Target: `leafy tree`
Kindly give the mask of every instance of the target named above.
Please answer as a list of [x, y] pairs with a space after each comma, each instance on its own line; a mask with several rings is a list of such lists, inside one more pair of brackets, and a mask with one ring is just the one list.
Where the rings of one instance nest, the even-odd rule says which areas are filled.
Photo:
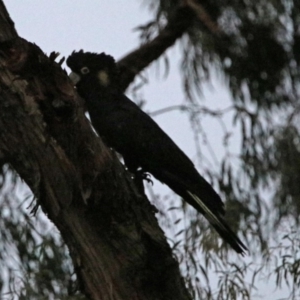
[[[166, 231], [173, 253], [180, 264], [181, 273], [193, 299], [251, 299], [259, 293], [259, 283], [262, 279], [272, 281], [278, 289], [289, 288], [289, 300], [300, 297], [299, 280], [299, 179], [299, 119], [300, 21], [300, 7], [297, 1], [172, 0], [146, 1], [154, 20], [138, 27], [142, 46], [133, 51], [118, 62], [122, 75], [120, 84], [125, 91], [133, 81], [135, 87], [141, 86], [137, 75], [163, 56], [167, 72], [170, 58], [164, 53], [178, 41], [181, 51], [182, 84], [187, 99], [185, 104], [168, 108], [160, 113], [176, 108], [188, 116], [193, 129], [198, 156], [202, 155], [202, 143], [210, 144], [200, 122], [204, 116], [216, 119], [222, 124], [224, 154], [215, 168], [201, 159], [200, 169], [226, 200], [227, 218], [249, 247], [250, 257], [236, 259], [200, 216], [180, 202], [173, 202], [175, 195], [155, 196], [151, 186], [147, 187], [151, 200], [159, 209], [157, 216], [161, 225]], [[101, 259], [112, 259], [109, 252], [102, 249], [114, 249], [120, 261], [112, 267], [125, 271], [136, 285], [143, 288], [136, 293], [148, 299], [158, 299], [158, 295], [147, 291], [145, 281], [149, 287], [168, 290], [176, 287], [177, 294], [160, 294], [165, 299], [189, 299], [178, 273], [177, 263], [170, 259], [171, 253], [153, 217], [153, 208], [138, 197], [127, 174], [114, 156], [91, 132], [83, 114], [83, 106], [60, 70], [55, 53], [48, 59], [32, 45], [19, 39], [1, 2], [1, 46], [1, 111], [0, 124], [2, 176], [1, 225], [1, 278], [3, 297], [12, 298], [14, 294], [23, 299], [80, 299], [84, 297], [79, 290], [92, 299], [99, 299], [97, 288], [89, 286], [89, 279], [99, 277], [109, 285], [115, 277], [104, 277], [115, 272], [107, 266], [105, 272], [92, 274], [90, 262], [101, 264], [101, 260], [83, 260], [84, 255], [93, 258], [93, 242], [82, 237], [75, 240], [71, 229], [75, 220], [100, 244], [97, 250], [106, 254]], [[216, 72], [224, 80], [232, 96], [231, 106], [221, 111], [203, 105], [199, 100], [203, 87]], [[48, 232], [45, 218], [38, 209], [35, 218], [29, 218], [27, 209], [33, 193], [33, 213], [39, 204], [56, 225], [68, 246], [75, 267], [74, 271], [64, 243], [57, 232]], [[113, 288], [115, 299], [130, 299], [122, 291], [132, 293], [131, 289], [121, 284]], [[123, 240], [121, 244], [110, 244], [111, 234], [97, 240], [106, 227]], [[232, 132], [240, 138], [241, 146], [238, 156], [230, 150]], [[89, 193], [93, 193], [94, 214], [87, 209], [84, 201]], [[120, 212], [108, 203], [113, 198], [125, 203]], [[19, 175], [32, 191], [16, 191], [22, 185]], [[106, 215], [110, 215], [113, 209], [117, 226], [112, 226]], [[131, 259], [126, 256], [133, 243], [138, 246]], [[90, 216], [90, 224], [75, 214], [81, 212]], [[168, 263], [171, 267], [169, 273], [161, 273]], [[31, 84], [25, 90], [24, 79]], [[164, 267], [152, 266], [152, 260]], [[153, 279], [152, 274], [160, 274], [158, 280]], [[139, 255], [148, 261], [142, 259], [132, 262]], [[23, 80], [10, 80], [17, 75]], [[46, 140], [47, 147], [42, 147], [42, 140]], [[229, 115], [232, 122], [224, 124]], [[47, 87], [44, 78], [51, 79]], [[88, 149], [98, 150], [96, 155]], [[90, 147], [80, 147], [84, 142]], [[158, 257], [157, 252], [164, 253]]]

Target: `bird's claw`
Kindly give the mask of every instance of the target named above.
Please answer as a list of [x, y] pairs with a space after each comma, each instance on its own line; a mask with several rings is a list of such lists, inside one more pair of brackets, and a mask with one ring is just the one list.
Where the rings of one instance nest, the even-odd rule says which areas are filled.
[[143, 172], [143, 170], [141, 169], [139, 170], [138, 170], [135, 172], [136, 176], [137, 177], [143, 180], [147, 181], [147, 183], [151, 183], [149, 184], [153, 185], [153, 182], [151, 178], [151, 175], [148, 173]]
[[151, 179], [151, 175], [148, 173], [143, 173], [141, 177], [142, 177], [142, 179], [147, 181], [147, 183], [151, 183], [149, 184], [153, 185], [153, 180]]

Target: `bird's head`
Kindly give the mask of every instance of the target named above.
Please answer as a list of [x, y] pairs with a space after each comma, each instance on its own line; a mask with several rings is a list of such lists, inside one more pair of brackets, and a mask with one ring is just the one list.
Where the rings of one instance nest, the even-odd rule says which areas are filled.
[[77, 52], [74, 51], [68, 58], [66, 62], [68, 66], [72, 71], [69, 76], [76, 87], [80, 90], [87, 90], [95, 88], [107, 89], [117, 85], [117, 73], [118, 75], [117, 67], [115, 61], [113, 57], [104, 53], [99, 54], [95, 53], [87, 52], [81, 50]]

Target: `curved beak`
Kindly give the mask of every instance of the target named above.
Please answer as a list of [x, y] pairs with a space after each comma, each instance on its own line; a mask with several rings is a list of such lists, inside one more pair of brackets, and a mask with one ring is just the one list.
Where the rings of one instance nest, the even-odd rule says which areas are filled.
[[80, 81], [81, 77], [76, 73], [75, 72], [71, 72], [69, 75], [69, 77], [74, 85], [75, 85]]

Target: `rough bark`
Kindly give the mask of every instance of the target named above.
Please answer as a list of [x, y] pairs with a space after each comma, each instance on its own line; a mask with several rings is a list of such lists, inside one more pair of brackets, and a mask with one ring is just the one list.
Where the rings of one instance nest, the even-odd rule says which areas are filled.
[[154, 215], [154, 209], [145, 197], [137, 192], [130, 177], [111, 150], [107, 148], [93, 132], [84, 114], [83, 103], [74, 90], [66, 74], [57, 63], [47, 57], [37, 46], [19, 38], [5, 9], [4, 4], [0, 1], [0, 153], [4, 161], [10, 164], [29, 186], [43, 210], [58, 228], [69, 249], [82, 290], [90, 299], [179, 299], [190, 299], [179, 271], [178, 263], [174, 260], [170, 249]]

